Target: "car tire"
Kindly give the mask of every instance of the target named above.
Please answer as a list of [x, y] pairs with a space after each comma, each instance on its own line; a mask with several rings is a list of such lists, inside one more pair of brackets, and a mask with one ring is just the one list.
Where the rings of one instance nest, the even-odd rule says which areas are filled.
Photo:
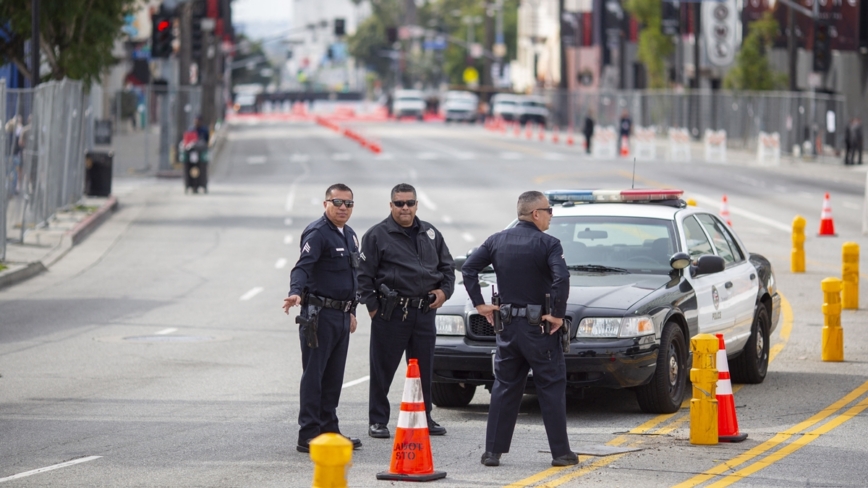
[[432, 403], [440, 407], [463, 407], [468, 405], [472, 400], [476, 390], [476, 386], [463, 383], [442, 383], [434, 382], [432, 385]]
[[761, 303], [757, 305], [751, 332], [751, 336], [741, 354], [733, 360], [730, 369], [732, 381], [737, 383], [756, 384], [762, 383], [766, 376], [768, 369], [770, 345], [769, 336], [769, 315], [766, 307]]
[[680, 327], [674, 323], [668, 323], [663, 329], [655, 371], [649, 383], [635, 388], [638, 403], [643, 412], [660, 414], [665, 413], [674, 413], [680, 409], [685, 393], [688, 373], [687, 364], [688, 359], [686, 339]]

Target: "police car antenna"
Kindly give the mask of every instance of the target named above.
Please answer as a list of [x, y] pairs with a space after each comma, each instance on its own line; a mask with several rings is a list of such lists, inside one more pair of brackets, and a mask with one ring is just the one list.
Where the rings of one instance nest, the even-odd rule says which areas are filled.
[[636, 157], [634, 156], [633, 174], [632, 177], [631, 185], [631, 189], [635, 189], [635, 173], [636, 161]]

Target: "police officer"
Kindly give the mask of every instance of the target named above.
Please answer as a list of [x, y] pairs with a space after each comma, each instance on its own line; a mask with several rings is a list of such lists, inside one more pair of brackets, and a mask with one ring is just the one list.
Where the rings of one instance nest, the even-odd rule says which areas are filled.
[[[532, 367], [534, 385], [537, 392], [554, 466], [574, 465], [578, 463], [577, 455], [571, 451], [566, 431], [566, 378], [564, 357], [557, 331], [563, 325], [569, 291], [569, 273], [563, 258], [563, 249], [558, 239], [545, 233], [551, 221], [552, 209], [544, 195], [536, 191], [527, 191], [519, 197], [517, 205], [518, 224], [491, 236], [467, 260], [462, 268], [465, 288], [478, 312], [493, 324], [494, 313], [498, 313], [503, 321], [503, 330], [498, 334], [495, 358], [495, 381], [492, 389], [484, 453], [480, 462], [487, 466], [499, 466], [501, 454], [509, 450], [528, 372]], [[502, 304], [498, 306], [484, 304], [478, 274], [489, 264], [494, 266]], [[545, 294], [551, 294], [552, 310], [545, 311]], [[545, 335], [545, 321], [550, 324], [550, 333]]]
[[[309, 224], [302, 233], [300, 243], [300, 257], [292, 270], [289, 297], [284, 300], [283, 308], [287, 315], [291, 306], [302, 305], [303, 319], [310, 319], [310, 308], [316, 311], [313, 330], [308, 330], [310, 323], [299, 329], [301, 344], [303, 373], [300, 388], [299, 432], [297, 450], [301, 452], [309, 452], [309, 441], [323, 433], [340, 433], [336, 411], [342, 387], [350, 334], [355, 331], [358, 281], [359, 241], [354, 231], [346, 224], [352, 213], [354, 203], [352, 190], [348, 186], [338, 183], [326, 189], [323, 217]], [[358, 438], [348, 438], [353, 444], [354, 450], [362, 446]]]
[[390, 405], [387, 395], [402, 355], [418, 360], [430, 435], [445, 435], [446, 429], [431, 419], [431, 386], [433, 371], [433, 353], [436, 339], [435, 312], [452, 294], [455, 280], [453, 259], [439, 231], [432, 224], [416, 219], [417, 197], [415, 188], [408, 184], [399, 184], [391, 190], [391, 215], [368, 230], [363, 238], [359, 281], [360, 299], [366, 306], [372, 319], [370, 346], [369, 434], [373, 438], [389, 438]]

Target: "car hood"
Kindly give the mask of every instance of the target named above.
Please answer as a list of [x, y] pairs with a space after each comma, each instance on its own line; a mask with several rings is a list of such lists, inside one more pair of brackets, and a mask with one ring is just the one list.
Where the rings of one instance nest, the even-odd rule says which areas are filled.
[[[654, 275], [623, 273], [606, 274], [602, 273], [577, 273], [571, 273], [570, 283], [571, 287], [568, 301], [569, 305], [598, 309], [628, 310], [635, 304], [648, 295], [671, 282], [672, 278], [667, 275]], [[473, 308], [462, 282], [458, 282], [451, 298], [445, 303], [441, 312], [450, 314], [461, 313], [466, 309]], [[485, 302], [490, 304], [491, 290], [491, 285], [496, 283], [494, 274], [486, 274], [479, 277]]]

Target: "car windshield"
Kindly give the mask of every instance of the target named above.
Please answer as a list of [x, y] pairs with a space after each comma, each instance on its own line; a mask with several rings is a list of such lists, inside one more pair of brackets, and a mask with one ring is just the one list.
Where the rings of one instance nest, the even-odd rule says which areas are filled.
[[672, 269], [669, 263], [670, 258], [677, 248], [677, 241], [673, 222], [668, 220], [636, 217], [596, 216], [560, 216], [552, 219], [548, 233], [560, 239], [564, 252], [566, 264], [577, 271], [592, 272], [613, 272], [617, 269], [634, 273], [659, 274], [668, 274]]
[[514, 106], [515, 104], [515, 102], [510, 100], [505, 100], [503, 101], [499, 101], [494, 104], [497, 105], [509, 105]]
[[398, 101], [402, 101], [407, 102], [405, 101], [416, 102], [422, 102], [424, 101], [420, 98], [411, 96], [404, 96], [397, 98]]

